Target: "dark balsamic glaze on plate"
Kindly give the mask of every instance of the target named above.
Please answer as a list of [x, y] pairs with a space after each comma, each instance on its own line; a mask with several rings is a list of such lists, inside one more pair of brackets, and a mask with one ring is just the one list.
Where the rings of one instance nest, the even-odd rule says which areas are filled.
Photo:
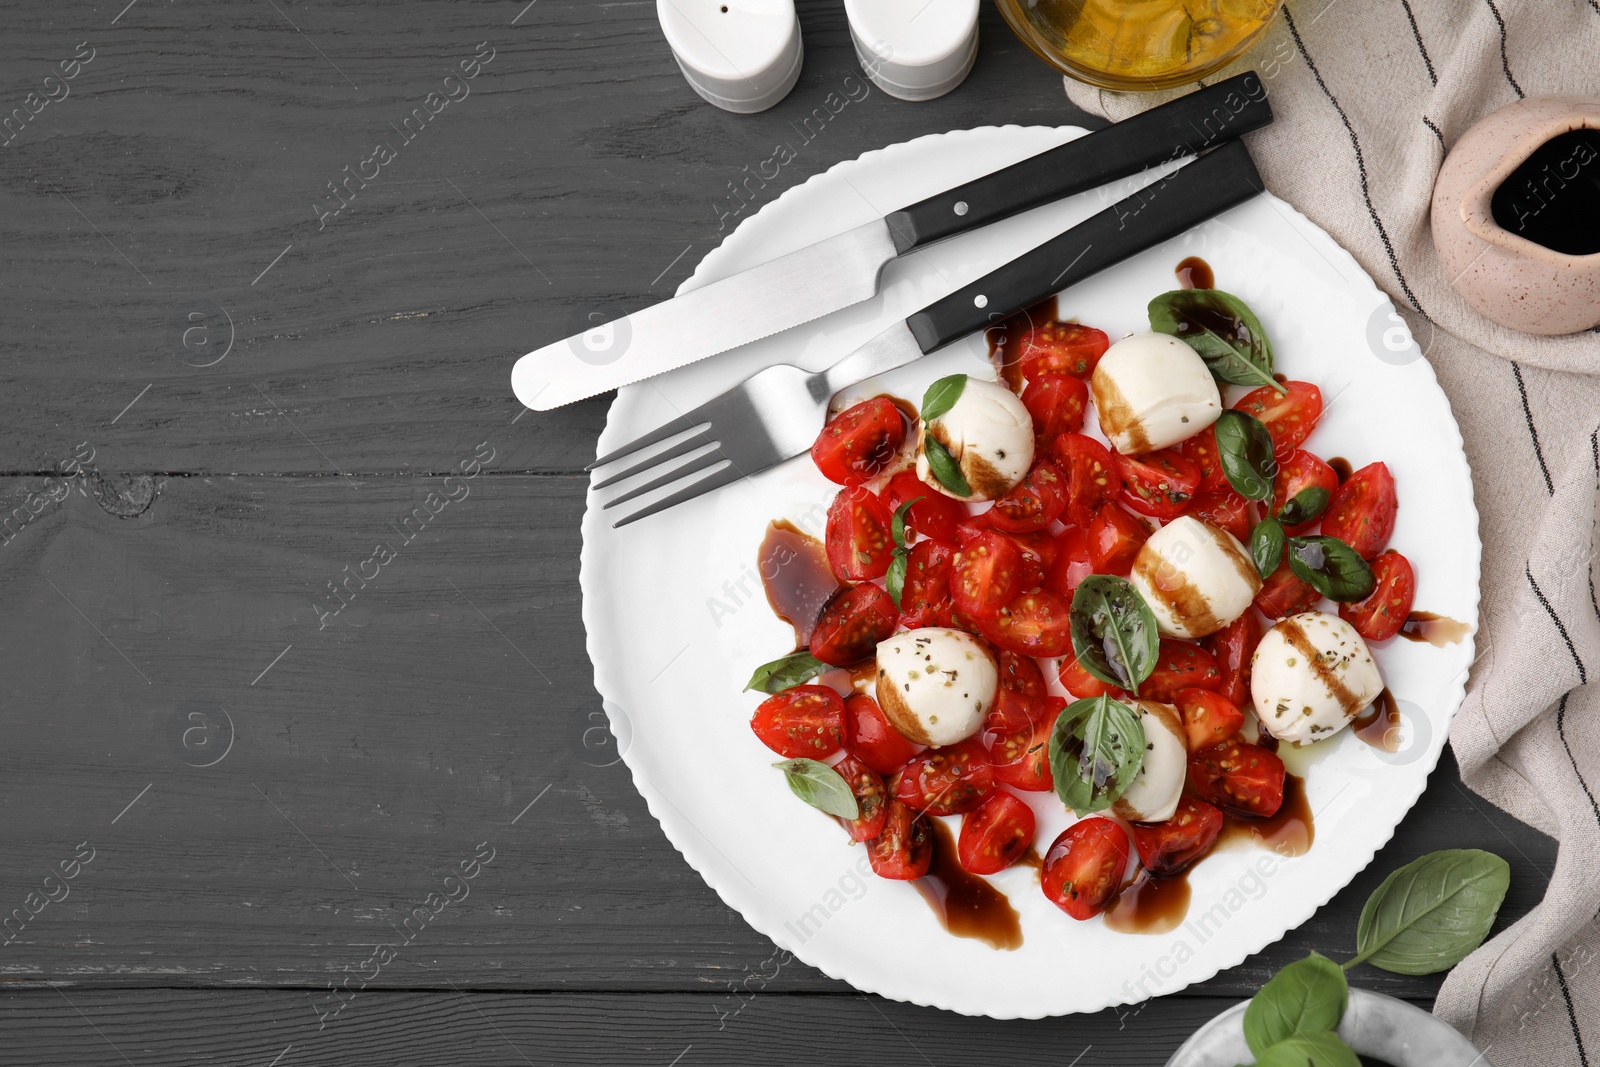
[[1338, 484], [1342, 485], [1350, 476], [1352, 472], [1352, 467], [1349, 461], [1342, 457], [1334, 457], [1327, 462], [1336, 475]]
[[1210, 289], [1215, 287], [1214, 274], [1209, 264], [1203, 258], [1192, 256], [1182, 260], [1175, 269], [1175, 273], [1182, 289]]
[[1466, 623], [1428, 611], [1412, 611], [1402, 627], [1399, 635], [1413, 642], [1425, 642], [1437, 647], [1460, 642], [1466, 637], [1470, 629]]
[[1273, 851], [1282, 857], [1295, 857], [1305, 854], [1313, 843], [1315, 832], [1313, 817], [1306, 794], [1304, 780], [1290, 773], [1285, 779], [1283, 803], [1276, 814], [1267, 818], [1256, 818], [1227, 814], [1217, 845], [1239, 841], [1252, 842]]
[[930, 817], [927, 821], [933, 842], [933, 854], [928, 874], [912, 882], [948, 932], [956, 936], [980, 940], [999, 950], [1014, 950], [1023, 943], [1019, 916], [1007, 897], [984, 878], [969, 873], [960, 866], [955, 838], [942, 820]]
[[1166, 932], [1178, 927], [1186, 917], [1192, 895], [1186, 870], [1175, 875], [1163, 877], [1154, 877], [1142, 870], [1133, 883], [1123, 890], [1104, 913], [1106, 927], [1124, 933], [1149, 934]]
[[1352, 720], [1352, 730], [1363, 742], [1380, 751], [1391, 753], [1397, 752], [1400, 746], [1402, 719], [1396, 700], [1388, 689], [1384, 688], [1374, 702]]
[[778, 617], [794, 627], [797, 648], [807, 648], [812, 630], [823, 607], [842, 587], [830, 568], [824, 545], [786, 521], [778, 520], [769, 524], [758, 553], [758, 569], [769, 604]]
[[986, 334], [990, 359], [1003, 380], [1013, 392], [1020, 392], [1023, 384], [1020, 362], [1025, 342], [1033, 327], [1057, 321], [1058, 304], [1055, 297], [1051, 296], [988, 328]]

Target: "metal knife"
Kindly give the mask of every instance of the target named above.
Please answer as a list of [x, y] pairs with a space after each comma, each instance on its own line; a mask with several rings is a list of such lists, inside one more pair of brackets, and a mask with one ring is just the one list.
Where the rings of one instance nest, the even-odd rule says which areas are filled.
[[[1272, 115], [1263, 83], [1255, 72], [1247, 72], [1049, 150], [835, 236], [528, 353], [518, 360], [511, 375], [514, 393], [527, 407], [544, 411], [648, 378], [823, 316], [876, 295], [883, 268], [890, 260], [932, 243], [1184, 156], [1194, 155], [1271, 123]], [[598, 352], [588, 342], [598, 329], [610, 338]]]

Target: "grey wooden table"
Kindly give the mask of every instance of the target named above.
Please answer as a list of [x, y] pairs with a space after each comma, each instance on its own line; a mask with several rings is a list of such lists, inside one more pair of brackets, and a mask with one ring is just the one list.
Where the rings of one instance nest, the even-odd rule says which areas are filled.
[[[840, 160], [921, 134], [987, 124], [1074, 123], [1058, 78], [1014, 41], [986, 6], [978, 65], [960, 90], [934, 103], [906, 104], [874, 91], [808, 132], [801, 121], [857, 69], [839, 3], [803, 0], [806, 68], [790, 98], [762, 116], [734, 117], [700, 102], [677, 73], [647, 0], [365, 3], [247, 0], [11, 4], [0, 21], [0, 107], [8, 117], [1, 148], [0, 639], [6, 681], [0, 746], [1, 1062], [24, 1064], [668, 1064], [970, 1062], [1158, 1064], [1188, 1031], [1308, 948], [1349, 953], [1358, 907], [1385, 872], [1429, 848], [1479, 845], [1507, 856], [1515, 872], [1502, 923], [1525, 913], [1542, 892], [1554, 846], [1465, 792], [1448, 757], [1378, 862], [1304, 927], [1231, 973], [1140, 1008], [1025, 1023], [971, 1019], [865, 996], [781, 956], [701, 883], [652, 822], [605, 733], [583, 646], [576, 569], [584, 475], [607, 399], [525, 418], [507, 386], [512, 359], [596, 307], [637, 307], [667, 295], [742, 214]], [[729, 189], [782, 143], [796, 156], [742, 208]], [[332, 590], [382, 543], [396, 553], [334, 616]], [[1438, 982], [1361, 969], [1360, 983], [1427, 1003]], [[475, 455], [489, 458], [463, 498], [443, 478]], [[456, 497], [410, 521], [432, 492]], [[465, 60], [476, 77], [445, 84]]]

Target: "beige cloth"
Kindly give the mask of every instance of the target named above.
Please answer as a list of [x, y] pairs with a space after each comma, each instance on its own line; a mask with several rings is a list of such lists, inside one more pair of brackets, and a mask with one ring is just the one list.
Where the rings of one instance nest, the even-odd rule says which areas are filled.
[[[1559, 93], [1600, 94], [1600, 0], [1290, 0], [1288, 11], [1246, 57], [1216, 78], [1255, 68], [1267, 83], [1277, 121], [1248, 140], [1267, 186], [1336, 236], [1399, 306], [1451, 400], [1472, 466], [1485, 555], [1479, 656], [1450, 739], [1468, 786], [1561, 844], [1543, 903], [1460, 964], [1445, 982], [1434, 1011], [1473, 1039], [1501, 1067], [1600, 1064], [1600, 685], [1584, 685], [1600, 668], [1600, 612], [1592, 571], [1600, 456], [1600, 332], [1536, 339], [1483, 320], [1452, 291], [1431, 247], [1429, 216], [1432, 184], [1445, 152], [1476, 120], [1519, 97]], [[1068, 97], [1090, 112], [1119, 120], [1176, 94], [1107, 93], [1067, 79]], [[1518, 843], [1508, 837], [1499, 849], [1516, 863]]]

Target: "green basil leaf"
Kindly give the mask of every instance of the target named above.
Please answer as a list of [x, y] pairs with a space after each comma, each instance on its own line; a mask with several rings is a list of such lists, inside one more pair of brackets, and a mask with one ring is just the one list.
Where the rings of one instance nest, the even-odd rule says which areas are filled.
[[901, 600], [903, 593], [903, 588], [908, 566], [908, 551], [903, 547], [898, 547], [894, 550], [892, 559], [885, 576], [886, 591], [891, 598], [897, 610], [901, 607]]
[[793, 793], [808, 804], [830, 814], [846, 819], [857, 819], [860, 814], [858, 802], [845, 779], [827, 764], [807, 758], [798, 758], [772, 764], [784, 772], [789, 786]]
[[1375, 585], [1375, 578], [1369, 564], [1349, 545], [1338, 539], [1325, 536], [1290, 537], [1286, 544], [1287, 561], [1292, 572], [1327, 598], [1341, 602], [1359, 601], [1370, 595]]
[[1363, 1067], [1360, 1057], [1333, 1032], [1318, 1032], [1297, 1035], [1276, 1043], [1257, 1056], [1256, 1067]]
[[1135, 780], [1141, 767], [1145, 749], [1145, 734], [1137, 713], [1124, 704], [1107, 695], [1073, 702], [1061, 714], [1053, 727], [1047, 751], [1057, 796], [1080, 817], [1109, 808]]
[[891, 531], [894, 543], [897, 547], [903, 549], [908, 547], [906, 539], [906, 522], [910, 507], [924, 498], [920, 495], [897, 508], [892, 518]]
[[753, 690], [769, 694], [775, 694], [804, 683], [810, 679], [830, 669], [829, 665], [810, 655], [809, 651], [803, 649], [764, 664], [756, 669], [745, 688], [746, 692]]
[[925, 393], [922, 404], [921, 417], [925, 422], [933, 421], [947, 413], [961, 396], [968, 379], [966, 374], [955, 374], [940, 379], [931, 384]]
[[1348, 1004], [1348, 985], [1343, 970], [1330, 959], [1314, 952], [1308, 957], [1285, 966], [1255, 994], [1246, 1009], [1243, 1025], [1248, 1046], [1258, 1059], [1271, 1047], [1295, 1035], [1336, 1030]]
[[1282, 558], [1285, 536], [1282, 524], [1277, 519], [1267, 518], [1258, 524], [1252, 532], [1249, 547], [1252, 558], [1259, 573], [1263, 579], [1269, 576], [1277, 569]]
[[1299, 491], [1293, 498], [1286, 502], [1278, 517], [1283, 524], [1292, 526], [1313, 521], [1321, 516], [1328, 506], [1332, 496], [1326, 488], [1319, 486], [1309, 486]]
[[1070, 626], [1075, 656], [1082, 667], [1103, 682], [1133, 692], [1156, 668], [1159, 645], [1159, 634], [1153, 613], [1138, 591], [1126, 580], [1115, 576], [1094, 574], [1084, 578], [1075, 592], [1070, 613]]
[[924, 452], [931, 471], [941, 484], [960, 496], [966, 497], [971, 495], [971, 488], [964, 474], [955, 460], [943, 444], [931, 435], [924, 435]]
[[1250, 386], [1271, 386], [1282, 395], [1288, 391], [1273, 376], [1273, 356], [1270, 344], [1262, 325], [1245, 303], [1229, 293], [1213, 289], [1180, 290], [1163, 293], [1149, 303], [1148, 314], [1152, 330], [1181, 338], [1199, 354], [1214, 378], [1223, 383]]
[[1219, 462], [1229, 483], [1235, 491], [1248, 499], [1260, 501], [1270, 499], [1278, 470], [1270, 434], [1263, 423], [1243, 411], [1230, 409], [1223, 412], [1214, 425]]
[[1365, 961], [1386, 971], [1418, 976], [1448, 970], [1477, 948], [1488, 935], [1508, 888], [1510, 872], [1506, 861], [1491, 853], [1474, 849], [1452, 849], [1430, 853], [1393, 872], [1368, 899], [1356, 928], [1358, 955], [1344, 967]]

